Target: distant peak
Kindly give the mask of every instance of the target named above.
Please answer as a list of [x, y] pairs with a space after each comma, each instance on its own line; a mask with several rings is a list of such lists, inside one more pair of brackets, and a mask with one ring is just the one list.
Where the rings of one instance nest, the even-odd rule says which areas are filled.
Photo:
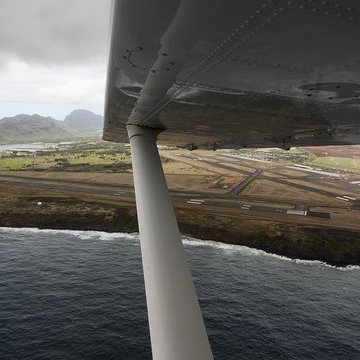
[[97, 114], [96, 114], [93, 112], [89, 110], [85, 109], [74, 109], [68, 116], [72, 115], [83, 114], [93, 115], [98, 116], [102, 116]]
[[84, 109], [74, 109], [70, 114], [65, 117], [64, 122], [67, 127], [72, 129], [77, 130], [84, 132], [89, 131], [95, 131], [103, 129], [103, 117], [92, 112], [92, 111]]

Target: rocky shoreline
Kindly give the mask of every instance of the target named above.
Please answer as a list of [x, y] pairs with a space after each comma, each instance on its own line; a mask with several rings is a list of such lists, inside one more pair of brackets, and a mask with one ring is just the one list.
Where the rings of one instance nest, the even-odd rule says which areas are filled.
[[[308, 227], [244, 219], [236, 219], [218, 215], [198, 214], [190, 211], [178, 210], [177, 214], [180, 230], [182, 234], [201, 239], [217, 241], [230, 244], [243, 245], [295, 259], [314, 260], [322, 261], [335, 266], [360, 265], [360, 232], [337, 229]], [[54, 229], [87, 230], [114, 232], [138, 232], [136, 209], [132, 206], [119, 206], [89, 203], [76, 201], [76, 207], [70, 199], [71, 207], [68, 199], [64, 200], [59, 199], [51, 201], [42, 199], [47, 206], [39, 207], [33, 207], [9, 208], [0, 210], [0, 227], [30, 227]]]

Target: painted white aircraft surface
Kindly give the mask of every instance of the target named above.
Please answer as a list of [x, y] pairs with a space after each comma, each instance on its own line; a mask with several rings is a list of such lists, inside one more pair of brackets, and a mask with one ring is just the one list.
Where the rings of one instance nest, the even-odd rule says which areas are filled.
[[131, 143], [133, 168], [153, 358], [157, 360], [200, 360], [213, 358], [183, 247], [157, 149], [157, 144], [184, 146], [190, 149], [205, 148], [279, 147], [287, 150], [293, 146], [351, 144], [360, 144], [360, 4], [358, 0], [162, 0], [114, 0], [112, 12], [112, 29], [105, 109], [104, 140]]

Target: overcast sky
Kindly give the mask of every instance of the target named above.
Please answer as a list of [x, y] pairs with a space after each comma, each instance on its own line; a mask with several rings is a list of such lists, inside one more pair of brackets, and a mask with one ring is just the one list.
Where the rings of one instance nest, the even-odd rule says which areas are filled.
[[21, 113], [36, 113], [46, 116], [51, 116], [60, 120], [72, 110], [78, 108], [86, 108], [102, 115], [103, 109], [108, 45], [109, 37], [110, 0], [0, 0], [0, 117], [11, 116]]

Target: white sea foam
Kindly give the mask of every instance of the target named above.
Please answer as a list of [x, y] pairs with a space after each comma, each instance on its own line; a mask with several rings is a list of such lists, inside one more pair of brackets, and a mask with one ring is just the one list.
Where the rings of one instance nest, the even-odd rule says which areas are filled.
[[4, 232], [21, 233], [32, 233], [55, 234], [66, 234], [70, 235], [75, 236], [83, 240], [92, 239], [96, 239], [105, 241], [109, 241], [119, 239], [127, 239], [132, 240], [140, 238], [137, 233], [113, 233], [98, 231], [69, 230], [55, 229], [44, 229], [24, 227], [20, 228], [4, 227], [0, 227], [0, 231]]
[[[318, 260], [306, 260], [289, 258], [284, 256], [266, 252], [265, 251], [240, 245], [229, 244], [208, 240], [202, 240], [184, 236], [183, 239], [183, 244], [194, 247], [210, 247], [218, 249], [226, 253], [226, 252], [231, 253], [238, 252], [244, 255], [251, 256], [264, 256], [278, 259], [279, 260], [305, 265], [326, 267], [342, 271], [356, 270], [360, 270], [360, 266], [354, 265], [349, 265], [345, 267], [337, 267]], [[37, 233], [60, 234], [67, 234], [78, 237], [83, 240], [95, 240], [110, 241], [122, 239], [133, 240], [139, 240], [139, 233], [111, 233], [99, 231], [66, 230], [56, 229], [45, 229], [22, 227], [24, 228], [0, 227], [0, 232]]]
[[310, 260], [294, 259], [284, 256], [266, 252], [265, 251], [240, 245], [229, 244], [217, 242], [209, 240], [201, 240], [189, 237], [184, 237], [183, 243], [190, 246], [211, 247], [218, 249], [224, 252], [231, 252], [229, 253], [237, 252], [249, 256], [264, 256], [278, 259], [278, 260], [290, 262], [305, 265], [326, 267], [342, 271], [356, 270], [360, 270], [360, 266], [354, 265], [349, 265], [344, 267], [340, 267], [334, 266], [322, 261], [316, 260]]

